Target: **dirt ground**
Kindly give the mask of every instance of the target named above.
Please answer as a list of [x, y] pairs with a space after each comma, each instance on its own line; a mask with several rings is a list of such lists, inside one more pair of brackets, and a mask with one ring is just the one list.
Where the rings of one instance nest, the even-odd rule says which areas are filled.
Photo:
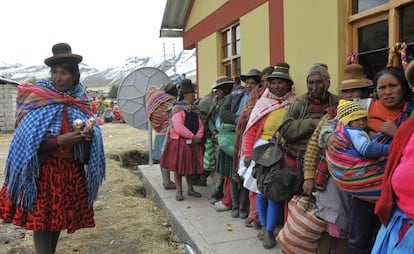
[[[147, 131], [138, 130], [126, 124], [106, 124], [102, 126], [107, 166], [106, 179], [101, 187], [98, 198], [94, 205], [96, 227], [91, 229], [82, 229], [72, 234], [62, 233], [57, 248], [56, 254], [79, 253], [83, 254], [106, 253], [116, 254], [147, 253], [151, 254], [184, 253], [182, 244], [172, 229], [165, 213], [157, 207], [151, 197], [146, 195], [146, 191], [141, 180], [138, 176], [139, 168], [138, 163], [145, 160], [148, 148], [148, 135]], [[0, 223], [0, 254], [7, 253], [29, 254], [34, 253], [33, 247], [32, 232], [14, 226], [10, 224]], [[0, 134], [0, 180], [2, 185], [4, 178], [4, 165], [12, 134]]]

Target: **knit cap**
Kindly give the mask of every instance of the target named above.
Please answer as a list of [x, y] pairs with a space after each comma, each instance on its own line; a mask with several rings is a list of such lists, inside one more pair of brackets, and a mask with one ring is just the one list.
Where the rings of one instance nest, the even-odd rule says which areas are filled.
[[363, 108], [361, 104], [352, 101], [348, 101], [341, 99], [337, 108], [337, 116], [336, 116], [339, 121], [343, 122], [343, 124], [347, 126], [352, 121], [367, 117], [367, 111]]
[[308, 72], [307, 77], [307, 81], [310, 75], [316, 74], [320, 75], [322, 79], [326, 82], [330, 82], [330, 75], [328, 71], [328, 67], [327, 64], [319, 63], [317, 63], [313, 65]]

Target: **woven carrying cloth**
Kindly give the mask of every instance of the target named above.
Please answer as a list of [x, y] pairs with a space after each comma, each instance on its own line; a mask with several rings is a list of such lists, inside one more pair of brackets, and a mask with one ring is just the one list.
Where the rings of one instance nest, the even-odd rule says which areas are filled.
[[154, 130], [160, 132], [165, 131], [168, 127], [168, 118], [169, 120], [168, 110], [169, 108], [175, 100], [175, 97], [169, 94], [162, 91], [158, 91], [157, 87], [151, 87], [146, 94], [146, 112], [148, 116]]
[[[326, 153], [326, 157], [329, 171], [339, 188], [340, 188], [351, 195], [369, 201], [373, 201], [378, 200], [381, 190], [382, 179], [387, 158], [386, 156], [375, 158], [369, 158], [345, 152], [339, 152], [331, 153], [327, 148]], [[347, 146], [351, 144], [350, 139], [347, 134], [342, 123], [337, 124], [336, 134], [344, 141]]]
[[[40, 164], [38, 150], [42, 141], [52, 136], [56, 136], [60, 134], [64, 109], [66, 110], [71, 130], [74, 130], [72, 123], [76, 119], [86, 120], [93, 116], [87, 95], [81, 85], [77, 84], [73, 90], [65, 93], [59, 92], [49, 81], [41, 81], [36, 84], [23, 84], [18, 86], [18, 90], [16, 116], [16, 129], [9, 150], [5, 171], [5, 183], [8, 187], [7, 192], [9, 197], [13, 200], [16, 205], [28, 210], [32, 210], [37, 195], [36, 184], [36, 180], [39, 176]], [[89, 160], [83, 164], [87, 165], [86, 175], [88, 196], [88, 202], [90, 207], [97, 196], [99, 187], [105, 177], [105, 160], [103, 142], [101, 132], [98, 123], [95, 123], [91, 145], [91, 149]], [[84, 143], [74, 146], [75, 160], [83, 161], [84, 159], [82, 151]]]

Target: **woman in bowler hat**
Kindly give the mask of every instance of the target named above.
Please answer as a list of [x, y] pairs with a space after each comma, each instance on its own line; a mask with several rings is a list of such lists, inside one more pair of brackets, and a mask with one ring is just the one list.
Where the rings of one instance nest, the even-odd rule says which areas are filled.
[[174, 172], [174, 176], [177, 193], [176, 194], [176, 201], [184, 201], [182, 185], [182, 176], [185, 175], [187, 183], [187, 192], [188, 196], [197, 197], [201, 197], [201, 193], [194, 191], [192, 180], [192, 175], [204, 173], [202, 161], [203, 151], [203, 145], [201, 141], [203, 137], [204, 130], [204, 126], [200, 116], [200, 111], [194, 103], [195, 97], [195, 85], [188, 79], [183, 79], [181, 83], [179, 95], [179, 101], [173, 103], [171, 115], [171, 123], [168, 130], [167, 137], [166, 146], [160, 160], [160, 166]]
[[82, 61], [82, 55], [72, 54], [70, 45], [66, 43], [58, 43], [52, 47], [53, 55], [45, 60], [45, 64], [51, 68], [51, 81], [40, 81], [35, 84], [23, 84], [18, 86], [15, 132], [10, 147], [5, 170], [5, 183], [0, 192], [0, 218], [4, 220], [33, 231], [33, 236], [36, 253], [55, 253], [57, 244], [61, 231], [66, 229], [68, 233], [73, 233], [80, 228], [90, 228], [95, 226], [93, 206], [93, 202], [97, 196], [99, 187], [105, 176], [105, 161], [102, 136], [99, 126], [94, 120], [89, 100], [83, 87], [79, 82], [80, 76], [78, 64]]

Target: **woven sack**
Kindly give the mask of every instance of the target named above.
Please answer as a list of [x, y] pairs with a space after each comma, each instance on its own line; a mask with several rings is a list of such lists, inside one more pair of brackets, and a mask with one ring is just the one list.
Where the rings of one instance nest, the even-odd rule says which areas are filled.
[[235, 124], [223, 123], [220, 128], [218, 135], [218, 143], [220, 150], [221, 150], [227, 154], [228, 156], [233, 157], [234, 152], [235, 138], [235, 132], [236, 126]]
[[315, 214], [317, 210], [316, 204], [314, 197], [301, 195], [294, 195], [288, 204], [288, 215], [287, 220], [284, 226], [281, 230], [276, 238], [277, 242], [281, 245], [284, 254], [295, 254], [299, 253], [304, 254], [317, 254], [317, 243], [325, 229], [326, 231], [327, 222], [317, 217]]
[[212, 138], [206, 138], [205, 143], [205, 147], [203, 155], [203, 169], [206, 171], [214, 171], [216, 167], [216, 153], [214, 145]]

